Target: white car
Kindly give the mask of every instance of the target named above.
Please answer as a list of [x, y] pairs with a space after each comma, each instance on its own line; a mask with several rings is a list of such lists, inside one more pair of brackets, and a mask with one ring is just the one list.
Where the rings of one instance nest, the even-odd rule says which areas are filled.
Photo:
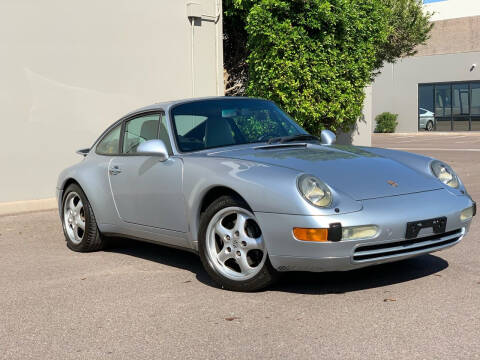
[[419, 128], [421, 129], [425, 129], [426, 131], [430, 131], [434, 130], [435, 119], [434, 118], [434, 113], [428, 110], [423, 108], [419, 108]]

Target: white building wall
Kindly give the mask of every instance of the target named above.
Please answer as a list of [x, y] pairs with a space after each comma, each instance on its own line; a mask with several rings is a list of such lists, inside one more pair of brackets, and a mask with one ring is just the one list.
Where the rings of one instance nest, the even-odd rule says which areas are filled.
[[475, 16], [480, 15], [480, 0], [424, 0], [424, 10], [433, 13], [432, 20], [433, 21], [443, 20], [457, 18]]
[[[425, 45], [418, 46], [418, 55], [401, 59], [394, 64], [385, 64], [380, 75], [375, 78], [372, 88], [373, 118], [384, 111], [399, 114], [397, 132], [418, 132], [418, 85], [424, 83], [432, 83], [480, 80], [479, 68], [472, 65], [480, 65], [480, 0], [424, 0], [424, 11], [434, 12], [432, 19], [434, 23], [430, 38]], [[372, 120], [372, 130], [376, 127], [376, 122]]]
[[[480, 64], [480, 52], [462, 53], [411, 57], [402, 59], [395, 64], [386, 64], [381, 73], [375, 80], [373, 87], [373, 118], [383, 112], [389, 112], [399, 114], [397, 132], [418, 132], [418, 84], [427, 83], [480, 80], [480, 71], [477, 67], [472, 69], [472, 64]], [[372, 129], [377, 125], [373, 120]]]
[[48, 198], [53, 197], [58, 172], [81, 159], [74, 150], [90, 145], [107, 126], [129, 111], [155, 102], [194, 96], [218, 95], [223, 93], [223, 60], [220, 0], [194, 0], [201, 5], [202, 21], [196, 21], [193, 34], [185, 0], [82, 0], [2, 0], [0, 4], [0, 114], [3, 138], [0, 142], [0, 202]]

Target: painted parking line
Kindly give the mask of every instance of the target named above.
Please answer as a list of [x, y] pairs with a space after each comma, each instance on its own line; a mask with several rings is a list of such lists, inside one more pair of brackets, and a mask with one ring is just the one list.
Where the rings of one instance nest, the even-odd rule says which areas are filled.
[[388, 149], [397, 150], [401, 150], [408, 151], [406, 150], [415, 151], [447, 151], [474, 152], [480, 152], [480, 149], [461, 149], [441, 148], [392, 148], [394, 147]]

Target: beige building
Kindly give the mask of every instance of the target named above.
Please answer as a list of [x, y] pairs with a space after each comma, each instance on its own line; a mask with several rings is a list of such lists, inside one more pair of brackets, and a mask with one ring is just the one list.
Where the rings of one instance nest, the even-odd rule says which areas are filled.
[[[0, 116], [4, 130], [0, 148], [1, 177], [0, 190], [0, 213], [20, 209], [27, 205], [17, 201], [37, 199], [48, 199], [54, 197], [57, 174], [64, 168], [82, 159], [74, 153], [78, 148], [89, 147], [107, 126], [132, 109], [156, 102], [172, 99], [223, 94], [223, 64], [221, 6], [221, 0], [141, 0], [137, 1], [115, 0], [86, 0], [82, 1], [64, 0], [2, 0], [0, 4]], [[38, 207], [54, 204], [52, 200], [38, 201]], [[30, 201], [27, 208], [36, 208]]]
[[403, 59], [394, 64], [386, 64], [372, 86], [372, 106], [373, 118], [384, 111], [399, 114], [397, 132], [438, 131], [480, 131], [480, 0], [424, 0], [425, 11], [434, 12], [432, 19], [434, 23], [431, 38], [425, 46], [420, 47], [417, 55]]

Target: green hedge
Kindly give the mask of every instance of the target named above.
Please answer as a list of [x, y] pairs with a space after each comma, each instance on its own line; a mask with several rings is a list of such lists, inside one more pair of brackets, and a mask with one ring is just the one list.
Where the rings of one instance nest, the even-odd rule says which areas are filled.
[[421, 1], [415, 0], [223, 0], [224, 62], [228, 77], [226, 94], [256, 96], [273, 100], [278, 104], [308, 131], [317, 135], [324, 129], [349, 131], [361, 115], [364, 97], [364, 89], [373, 79], [385, 62], [395, 62], [398, 58], [414, 54], [418, 45], [426, 41], [432, 25], [429, 21], [431, 14], [425, 13]]
[[396, 128], [398, 124], [397, 120], [398, 116], [398, 114], [393, 114], [388, 112], [384, 112], [376, 116], [375, 121], [376, 119], [376, 125], [375, 132], [378, 133], [394, 133]]
[[247, 19], [248, 46], [250, 53], [248, 59], [250, 75], [247, 91], [248, 95], [270, 99], [278, 103], [286, 112], [292, 116], [310, 133], [317, 135], [324, 129], [348, 131], [356, 122], [362, 111], [364, 95], [364, 87], [370, 83], [375, 65], [377, 49], [388, 35], [384, 17], [384, 10], [380, 2], [369, 0], [308, 0], [260, 0], [252, 6]]

